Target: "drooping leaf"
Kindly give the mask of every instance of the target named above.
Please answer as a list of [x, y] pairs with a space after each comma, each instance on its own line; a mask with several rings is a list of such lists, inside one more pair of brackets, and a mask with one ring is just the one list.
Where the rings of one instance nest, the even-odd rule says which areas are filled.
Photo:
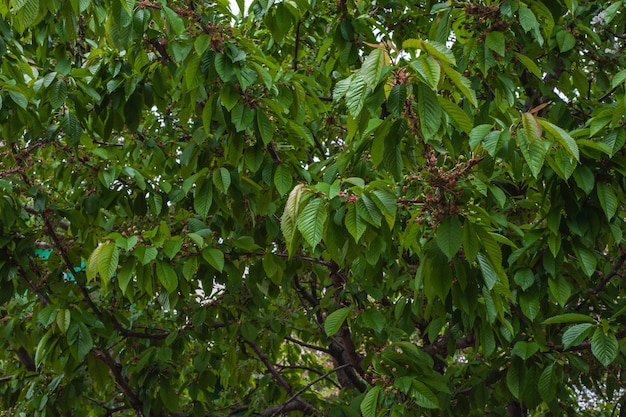
[[378, 399], [381, 388], [377, 386], [374, 386], [369, 389], [363, 398], [360, 405], [360, 410], [363, 417], [375, 417], [377, 409]]
[[619, 352], [619, 343], [614, 333], [612, 332], [605, 333], [601, 327], [597, 327], [594, 332], [591, 339], [591, 350], [594, 355], [602, 365], [607, 366], [613, 362], [616, 359]]
[[439, 247], [448, 258], [449, 260], [455, 257], [463, 242], [463, 232], [461, 224], [457, 216], [452, 217], [448, 217], [441, 222], [437, 230], [436, 242]]
[[299, 231], [312, 248], [316, 247], [322, 239], [327, 217], [327, 209], [323, 199], [318, 197], [319, 198], [311, 198], [303, 209], [299, 212], [297, 220], [297, 226]]

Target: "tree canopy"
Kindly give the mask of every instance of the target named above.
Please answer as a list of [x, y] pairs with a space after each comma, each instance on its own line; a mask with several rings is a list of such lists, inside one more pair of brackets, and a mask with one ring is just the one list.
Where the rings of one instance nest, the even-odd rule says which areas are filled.
[[[623, 1], [563, 1], [254, 0], [235, 16], [226, 0], [211, 2], [148, 0], [9, 0], [0, 3], [0, 408], [5, 416], [298, 416], [365, 417], [410, 415], [431, 416], [616, 415], [624, 401], [626, 355], [625, 210], [626, 16]], [[590, 392], [601, 406], [582, 410], [576, 403], [581, 392]]]

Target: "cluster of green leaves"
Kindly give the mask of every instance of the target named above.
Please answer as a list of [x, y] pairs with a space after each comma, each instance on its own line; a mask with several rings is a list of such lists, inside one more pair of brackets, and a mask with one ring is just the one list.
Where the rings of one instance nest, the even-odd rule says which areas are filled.
[[583, 414], [574, 404], [578, 386], [595, 393], [599, 400], [623, 405], [626, 323], [624, 222], [626, 77], [623, 1], [533, 1], [465, 2], [254, 0], [247, 11], [233, 16], [227, 2], [103, 0], [57, 1], [8, 0], [0, 6], [0, 408], [15, 416], [193, 416], [311, 414], [338, 416]]

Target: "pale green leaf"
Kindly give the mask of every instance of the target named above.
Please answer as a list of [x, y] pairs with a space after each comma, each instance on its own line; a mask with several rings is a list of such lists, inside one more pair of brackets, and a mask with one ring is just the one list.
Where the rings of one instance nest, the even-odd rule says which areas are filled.
[[97, 261], [97, 269], [103, 284], [106, 287], [111, 278], [114, 276], [117, 269], [119, 257], [119, 250], [114, 242], [108, 242], [100, 246], [102, 247], [98, 254]]
[[328, 215], [325, 203], [323, 199], [318, 197], [310, 199], [304, 208], [300, 212], [297, 219], [297, 226], [299, 231], [312, 248], [315, 248], [322, 238], [326, 221]]

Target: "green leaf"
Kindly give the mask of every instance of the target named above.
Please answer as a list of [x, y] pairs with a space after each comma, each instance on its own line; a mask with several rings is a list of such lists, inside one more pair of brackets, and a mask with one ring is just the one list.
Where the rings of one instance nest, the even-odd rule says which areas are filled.
[[541, 118], [537, 118], [537, 120], [543, 129], [559, 142], [569, 153], [572, 156], [578, 161], [580, 161], [579, 149], [577, 144], [575, 140], [566, 132], [561, 128], [551, 123], [546, 120]]
[[523, 313], [529, 320], [533, 321], [538, 315], [540, 311], [540, 301], [538, 296], [534, 294], [523, 293], [520, 295], [519, 302], [520, 306]]
[[558, 32], [557, 31], [556, 36], [557, 44], [561, 53], [567, 52], [574, 48], [576, 44], [576, 40], [573, 35], [569, 32], [565, 30], [562, 30]]
[[578, 187], [585, 192], [588, 196], [594, 188], [595, 182], [595, 178], [590, 168], [584, 165], [580, 165], [573, 171], [573, 177]]
[[569, 283], [565, 279], [562, 275], [559, 275], [555, 278], [550, 278], [548, 282], [550, 291], [553, 296], [559, 304], [563, 307], [566, 305], [571, 295], [571, 287]]
[[619, 344], [614, 332], [605, 333], [601, 327], [597, 327], [594, 332], [591, 339], [591, 350], [594, 355], [602, 365], [607, 366], [613, 362], [616, 359], [619, 352]]
[[485, 38], [485, 44], [487, 47], [503, 57], [505, 56], [505, 42], [504, 33], [497, 31], [490, 31]]
[[470, 102], [473, 106], [477, 107], [478, 103], [475, 91], [472, 89], [471, 82], [465, 77], [464, 77], [459, 73], [451, 68], [447, 66], [443, 66], [444, 71], [448, 77], [452, 82], [459, 90]]
[[297, 184], [289, 195], [281, 219], [281, 230], [285, 240], [289, 256], [292, 256], [296, 249], [297, 239], [298, 235], [297, 224], [296, 224], [300, 208], [300, 202], [304, 192], [304, 184]]
[[626, 82], [626, 70], [622, 70], [613, 76], [611, 83], [611, 87], [614, 88], [620, 84], [624, 83], [625, 80]]
[[576, 255], [580, 262], [580, 266], [587, 277], [590, 277], [596, 272], [597, 262], [596, 256], [594, 254], [591, 250], [585, 247], [578, 245], [574, 245], [574, 251]]
[[141, 265], [146, 265], [155, 259], [158, 254], [157, 248], [151, 246], [149, 247], [143, 245], [136, 247], [133, 251], [133, 255], [143, 264]]
[[438, 87], [441, 77], [442, 70], [441, 66], [437, 60], [431, 56], [427, 55], [419, 58], [411, 63], [411, 67], [415, 69], [422, 78], [425, 83], [432, 89], [436, 91]]
[[113, 275], [114, 276], [117, 269], [119, 257], [119, 250], [114, 242], [108, 242], [103, 244], [101, 249], [98, 253], [97, 262], [97, 269], [105, 288]]
[[599, 182], [596, 186], [597, 197], [598, 197], [601, 206], [606, 216], [609, 221], [614, 217], [617, 211], [618, 207], [618, 198], [614, 192], [612, 187], [603, 182]]
[[421, 125], [423, 133], [427, 141], [435, 136], [441, 124], [441, 108], [437, 99], [437, 96], [435, 92], [421, 83], [418, 88], [418, 113], [420, 117]]
[[361, 237], [366, 230], [367, 226], [363, 219], [357, 214], [356, 204], [350, 204], [346, 210], [345, 219], [345, 225], [348, 231], [352, 236], [357, 244]]
[[194, 189], [194, 209], [202, 218], [206, 218], [212, 203], [212, 187], [210, 182], [204, 179], [199, 186]]
[[413, 48], [416, 49], [420, 49], [426, 52], [432, 56], [449, 65], [456, 66], [456, 61], [454, 55], [451, 50], [444, 45], [440, 43], [427, 40], [423, 39], [408, 39], [403, 42], [403, 49]]
[[541, 80], [543, 78], [542, 76], [542, 72], [541, 70], [534, 61], [526, 56], [516, 52], [515, 55], [520, 63], [532, 74], [537, 78]]
[[525, 360], [529, 359], [531, 357], [539, 350], [539, 346], [534, 342], [519, 341], [515, 343], [515, 344], [511, 352], [512, 355], [515, 355]]
[[557, 315], [543, 321], [542, 324], [550, 324], [571, 323], [593, 323], [597, 322], [593, 318], [587, 315], [576, 313], [564, 313], [566, 314]]
[[264, 145], [268, 145], [273, 139], [274, 130], [274, 126], [265, 113], [261, 109], [257, 109], [256, 114], [257, 122], [257, 126], [262, 140]]
[[213, 183], [217, 189], [223, 193], [227, 193], [229, 188], [231, 184], [231, 176], [229, 170], [223, 167], [222, 167], [217, 170], [213, 172]]
[[469, 144], [472, 150], [476, 150], [477, 147], [483, 140], [491, 131], [494, 125], [484, 124], [475, 126], [470, 132], [469, 135]]
[[374, 48], [364, 60], [360, 72], [365, 84], [372, 89], [379, 83], [384, 65], [384, 57], [385, 51], [381, 48]]
[[380, 332], [385, 328], [386, 320], [383, 314], [377, 310], [370, 310], [360, 314], [364, 324], [370, 328], [374, 329], [375, 331]]
[[52, 108], [57, 109], [61, 107], [65, 102], [67, 98], [67, 83], [63, 80], [60, 79], [53, 83], [51, 87], [48, 95], [48, 99]]
[[232, 109], [236, 106], [239, 101], [240, 97], [239, 92], [232, 86], [228, 85], [220, 90], [220, 101], [228, 111], [232, 111]]
[[169, 293], [174, 292], [178, 287], [178, 278], [176, 273], [172, 266], [168, 262], [160, 259], [157, 263], [157, 277], [159, 281], [167, 291]]
[[25, 110], [27, 110], [26, 109], [28, 105], [28, 100], [26, 96], [21, 92], [17, 90], [12, 89], [8, 89], [8, 93], [12, 100], [20, 107]]
[[539, 123], [531, 113], [526, 112], [522, 114], [522, 124], [526, 135], [526, 139], [531, 143], [541, 138], [541, 132]]
[[365, 100], [366, 93], [367, 89], [367, 85], [365, 81], [361, 75], [361, 73], [356, 73], [351, 79], [350, 83], [349, 88], [346, 93], [346, 104], [348, 108], [350, 114], [353, 118], [357, 118], [363, 107]]
[[363, 398], [360, 405], [360, 410], [363, 417], [376, 417], [377, 406], [379, 394], [381, 389], [379, 386], [374, 386], [369, 389]]
[[300, 212], [297, 219], [297, 226], [299, 231], [312, 248], [314, 249], [321, 240], [322, 239], [327, 217], [327, 211], [325, 203], [321, 197], [310, 199], [304, 208]]
[[[76, 349], [75, 359], [79, 362], [90, 352], [93, 347], [93, 340], [89, 331], [84, 323], [75, 322], [69, 327], [67, 334], [67, 341], [69, 346]], [[75, 349], [70, 349], [73, 354]]]
[[473, 126], [472, 122], [465, 111], [458, 106], [452, 102], [441, 96], [437, 96], [437, 99], [440, 105], [452, 120], [463, 132], [468, 133], [472, 130]]
[[527, 32], [533, 29], [538, 26], [538, 23], [534, 13], [527, 7], [522, 5], [519, 9], [519, 20], [521, 25], [523, 29]]
[[165, 13], [167, 20], [171, 27], [174, 31], [176, 35], [182, 35], [185, 31], [185, 26], [184, 22], [180, 16], [175, 12], [167, 6], [163, 5], [162, 9]]
[[404, 112], [407, 95], [407, 90], [405, 85], [399, 84], [393, 87], [390, 92], [387, 101], [387, 107], [390, 113], [396, 116], [400, 116]]
[[61, 333], [65, 333], [68, 331], [71, 321], [71, 314], [69, 309], [59, 309], [56, 315], [56, 323]]
[[575, 346], [580, 344], [590, 336], [594, 325], [590, 323], [582, 323], [573, 326], [567, 329], [562, 336], [562, 340], [564, 349], [568, 349], [572, 346]]
[[202, 252], [202, 257], [214, 268], [218, 271], [222, 272], [224, 267], [225, 261], [224, 253], [218, 249], [212, 248], [205, 248]]
[[538, 383], [538, 390], [542, 400], [548, 403], [555, 397], [557, 388], [556, 379], [554, 376], [555, 371], [554, 368], [554, 362], [544, 368], [539, 378]]
[[492, 290], [499, 278], [498, 273], [497, 273], [488, 257], [483, 254], [484, 253], [478, 252], [477, 256], [481, 270], [487, 289]]
[[324, 329], [327, 336], [332, 336], [336, 334], [339, 330], [351, 312], [352, 311], [351, 307], [344, 307], [334, 311], [325, 318], [324, 325]]
[[463, 242], [463, 229], [457, 216], [445, 218], [437, 228], [436, 238], [436, 242], [439, 247], [448, 258], [450, 260], [455, 257]]
[[519, 398], [521, 389], [521, 376], [519, 371], [518, 366], [508, 366], [506, 377], [506, 383], [507, 387], [513, 396], [515, 398]]
[[281, 196], [285, 194], [292, 189], [293, 185], [292, 176], [292, 171], [283, 164], [277, 165], [276, 171], [274, 175], [274, 184], [278, 192]]
[[411, 384], [411, 395], [417, 404], [422, 407], [430, 409], [439, 409], [440, 407], [439, 401], [436, 395], [423, 383], [417, 380], [413, 380]]

